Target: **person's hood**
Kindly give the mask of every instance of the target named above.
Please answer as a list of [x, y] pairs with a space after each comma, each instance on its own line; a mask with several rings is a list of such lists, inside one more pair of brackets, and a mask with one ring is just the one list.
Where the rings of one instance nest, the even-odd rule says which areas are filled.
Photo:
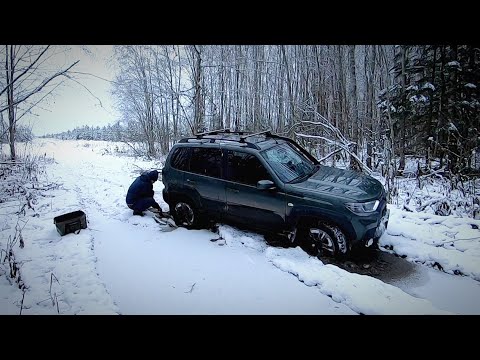
[[142, 181], [146, 181], [149, 182], [153, 180], [153, 181], [157, 181], [158, 179], [158, 172], [157, 170], [154, 170], [146, 172], [142, 174], [141, 173], [141, 177]]
[[149, 180], [157, 181], [159, 175], [157, 170], [153, 170], [147, 173], [147, 178], [148, 176]]

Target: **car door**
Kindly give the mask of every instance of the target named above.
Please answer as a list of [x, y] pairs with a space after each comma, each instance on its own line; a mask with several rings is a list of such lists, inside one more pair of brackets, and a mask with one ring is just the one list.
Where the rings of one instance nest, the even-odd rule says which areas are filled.
[[258, 229], [277, 232], [284, 228], [285, 222], [285, 194], [277, 188], [275, 189], [261, 190], [256, 187], [258, 180], [269, 180], [274, 181], [266, 168], [254, 154], [240, 151], [226, 150], [226, 174], [225, 178], [226, 208], [226, 213], [228, 220]]
[[215, 216], [219, 220], [224, 211], [226, 202], [225, 195], [225, 182], [222, 180], [223, 166], [222, 152], [219, 146], [217, 147], [191, 147], [191, 154], [189, 172], [185, 172], [184, 181], [186, 192], [195, 194], [201, 205], [201, 209]]

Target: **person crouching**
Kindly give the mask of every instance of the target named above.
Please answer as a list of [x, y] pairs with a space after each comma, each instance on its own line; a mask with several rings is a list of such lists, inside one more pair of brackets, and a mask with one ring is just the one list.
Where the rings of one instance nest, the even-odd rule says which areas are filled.
[[127, 193], [126, 198], [126, 202], [128, 207], [133, 210], [133, 215], [144, 216], [143, 212], [150, 207], [157, 209], [161, 213], [161, 209], [160, 205], [156, 202], [154, 198], [153, 183], [158, 180], [158, 170], [151, 170], [153, 171], [146, 172], [137, 177], [130, 186]]

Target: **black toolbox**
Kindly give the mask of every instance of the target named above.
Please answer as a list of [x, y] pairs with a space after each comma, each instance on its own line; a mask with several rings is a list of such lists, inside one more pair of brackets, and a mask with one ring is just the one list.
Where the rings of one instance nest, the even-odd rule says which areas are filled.
[[54, 223], [56, 226], [57, 230], [61, 236], [65, 235], [69, 233], [72, 233], [78, 230], [87, 228], [86, 215], [84, 212], [79, 210], [77, 211], [61, 215], [54, 218]]

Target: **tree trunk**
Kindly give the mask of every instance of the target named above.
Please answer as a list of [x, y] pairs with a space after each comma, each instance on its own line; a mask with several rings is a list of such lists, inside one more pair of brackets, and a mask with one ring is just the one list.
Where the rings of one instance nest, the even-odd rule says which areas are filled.
[[[426, 162], [429, 169], [430, 165], [431, 158], [430, 156], [432, 148], [432, 141], [428, 140], [431, 136], [433, 138], [434, 129], [432, 125], [433, 121], [434, 99], [434, 91], [429, 88], [428, 93], [430, 97], [429, 114], [427, 119], [426, 130]], [[433, 54], [431, 70], [431, 83], [435, 85], [436, 66], [437, 46], [433, 45]]]
[[[224, 59], [224, 47], [222, 46], [220, 50], [220, 62], [221, 62], [219, 71], [220, 79], [219, 78], [220, 84], [220, 110], [219, 129], [223, 127], [224, 120], [225, 106], [225, 86], [224, 71], [225, 73], [224, 64], [225, 60]], [[225, 127], [227, 128], [226, 124]]]
[[253, 110], [253, 131], [256, 132], [260, 127], [260, 86], [261, 82], [260, 63], [260, 46], [256, 45], [258, 46], [254, 46], [254, 78], [253, 95], [254, 99]]
[[[399, 142], [399, 154], [400, 158], [398, 171], [402, 173], [405, 168], [405, 115], [400, 116], [400, 129], [399, 133], [400, 137]], [[406, 46], [400, 46], [401, 56], [401, 75], [400, 79], [402, 88], [402, 94], [405, 94], [407, 76], [406, 71], [406, 61], [407, 57], [406, 50]]]
[[[287, 77], [287, 85], [289, 101], [290, 115], [287, 121], [287, 126], [290, 132], [291, 132], [294, 121], [295, 113], [295, 109], [292, 90], [292, 83], [291, 76], [284, 45], [280, 45], [281, 50], [284, 64], [285, 68], [285, 72]], [[288, 133], [289, 137], [292, 134]]]
[[[351, 111], [352, 117], [350, 120], [352, 128], [352, 139], [356, 144], [352, 147], [352, 152], [357, 155], [358, 154], [359, 132], [359, 123], [357, 93], [356, 79], [355, 56], [355, 45], [350, 45], [348, 53], [349, 60], [350, 80], [350, 94], [349, 98], [351, 99]], [[357, 164], [355, 159], [351, 155], [350, 162], [350, 168], [357, 170], [361, 170], [361, 167]]]
[[[345, 123], [346, 111], [346, 88], [344, 71], [343, 66], [343, 51], [341, 45], [337, 45], [337, 51], [338, 73], [338, 108], [336, 112], [338, 113], [338, 121], [337, 123], [339, 128], [342, 133], [348, 133], [348, 124]], [[350, 139], [350, 133], [349, 136]]]
[[373, 144], [375, 137], [373, 125], [373, 110], [375, 107], [374, 89], [375, 83], [374, 83], [376, 67], [376, 46], [372, 44], [370, 54], [367, 50], [365, 54], [366, 60], [365, 65], [367, 87], [366, 90], [367, 94], [366, 101], [366, 114], [365, 118], [368, 123], [369, 133], [367, 137], [367, 166], [371, 169], [373, 169], [372, 163], [373, 157]]
[[[438, 124], [437, 129], [442, 129], [444, 125], [444, 110], [446, 94], [445, 73], [444, 75], [445, 61], [445, 46], [442, 45], [440, 50], [441, 54], [441, 61], [440, 76], [441, 90], [438, 115]], [[438, 144], [443, 144], [445, 139], [444, 132], [438, 130], [437, 135], [437, 139], [434, 151], [435, 155], [439, 146]], [[440, 149], [439, 153], [440, 161], [440, 169], [443, 165], [444, 159], [444, 151]]]
[[195, 55], [194, 60], [195, 61], [194, 82], [195, 91], [194, 104], [195, 113], [194, 118], [194, 127], [193, 132], [195, 133], [204, 131], [203, 111], [202, 102], [202, 69], [201, 46], [193, 45], [193, 51]]
[[280, 76], [278, 77], [277, 88], [277, 92], [276, 96], [278, 99], [278, 110], [276, 118], [277, 118], [277, 131], [281, 133], [285, 132], [284, 131], [285, 120], [284, 103], [284, 92], [283, 88], [284, 80], [285, 73], [284, 66], [280, 65], [278, 67], [278, 71], [280, 71]]
[[6, 62], [5, 66], [6, 72], [6, 80], [8, 85], [7, 94], [8, 115], [9, 123], [9, 134], [10, 156], [11, 160], [15, 161], [16, 157], [15, 148], [15, 134], [16, 130], [15, 111], [14, 100], [13, 96], [14, 74], [15, 66], [14, 45], [6, 46]]

